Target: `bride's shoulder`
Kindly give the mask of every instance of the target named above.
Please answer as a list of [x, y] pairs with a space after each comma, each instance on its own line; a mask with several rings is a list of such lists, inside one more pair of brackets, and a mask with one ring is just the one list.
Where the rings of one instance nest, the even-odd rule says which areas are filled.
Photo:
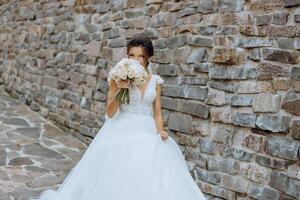
[[156, 84], [163, 84], [164, 83], [164, 79], [159, 75], [157, 74], [153, 74], [154, 78]]

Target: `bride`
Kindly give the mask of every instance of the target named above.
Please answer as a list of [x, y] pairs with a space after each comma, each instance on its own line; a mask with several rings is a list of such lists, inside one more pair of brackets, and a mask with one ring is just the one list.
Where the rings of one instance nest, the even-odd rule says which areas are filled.
[[[148, 60], [153, 54], [153, 46], [151, 40], [143, 34], [134, 36], [127, 44], [127, 50], [128, 58], [136, 59], [145, 67], [148, 73], [148, 80], [141, 85], [135, 86], [130, 86], [128, 82], [110, 80], [106, 107], [105, 122], [89, 146], [81, 159], [70, 172], [57, 191], [50, 189], [43, 191], [38, 200], [204, 200], [206, 199], [189, 172], [186, 162], [179, 147], [173, 138], [164, 130], [160, 99], [161, 91], [161, 85], [165, 82], [159, 75], [153, 74], [148, 69]], [[122, 88], [129, 88], [130, 104], [122, 104], [113, 97]]]

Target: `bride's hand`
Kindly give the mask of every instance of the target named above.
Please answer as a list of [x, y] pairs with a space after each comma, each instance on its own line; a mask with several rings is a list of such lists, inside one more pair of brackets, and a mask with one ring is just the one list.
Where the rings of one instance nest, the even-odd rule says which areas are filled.
[[129, 88], [129, 85], [130, 83], [128, 79], [126, 80], [117, 80], [115, 81], [117, 85], [118, 88]]
[[169, 135], [168, 134], [165, 130], [160, 130], [158, 131], [162, 139], [163, 140], [164, 140], [168, 139]]

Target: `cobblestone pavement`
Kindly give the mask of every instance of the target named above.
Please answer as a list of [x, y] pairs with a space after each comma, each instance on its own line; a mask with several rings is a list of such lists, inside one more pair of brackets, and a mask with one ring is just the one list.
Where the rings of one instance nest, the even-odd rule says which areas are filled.
[[65, 132], [60, 129], [46, 120], [37, 113], [31, 110], [26, 106], [10, 96], [0, 87], [0, 200], [24, 200], [36, 197], [45, 189], [49, 188], [53, 189], [57, 189], [73, 166], [79, 161], [85, 151], [87, 146], [72, 135]]

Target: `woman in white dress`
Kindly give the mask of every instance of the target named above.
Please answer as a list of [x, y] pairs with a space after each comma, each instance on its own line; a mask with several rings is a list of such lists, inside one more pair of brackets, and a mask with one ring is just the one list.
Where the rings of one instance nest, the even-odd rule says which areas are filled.
[[[147, 69], [148, 65], [148, 60], [153, 54], [153, 46], [151, 40], [143, 34], [136, 36], [127, 42], [127, 50], [128, 58], [139, 60], [149, 73], [148, 79], [144, 84], [137, 86], [131, 86], [125, 81], [110, 81], [106, 107], [105, 122], [80, 160], [70, 172], [57, 191], [48, 189], [42, 192], [39, 199], [42, 200], [204, 200], [206, 199], [189, 172], [187, 164], [179, 147], [172, 137], [164, 130], [160, 99], [161, 91], [161, 85], [165, 82], [159, 75], [153, 74]], [[120, 104], [114, 97], [118, 90], [125, 87], [129, 87], [130, 105]]]

